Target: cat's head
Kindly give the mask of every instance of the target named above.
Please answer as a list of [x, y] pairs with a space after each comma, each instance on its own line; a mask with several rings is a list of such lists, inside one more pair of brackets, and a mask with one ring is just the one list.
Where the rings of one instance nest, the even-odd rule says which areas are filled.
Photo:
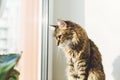
[[78, 25], [70, 21], [66, 21], [58, 19], [57, 21], [57, 25], [51, 25], [54, 29], [54, 37], [56, 41], [57, 46], [61, 47], [62, 48], [66, 48], [64, 47], [69, 46], [76, 42], [77, 42], [78, 38], [78, 36], [76, 32], [77, 29], [79, 29], [79, 27], [75, 25]]

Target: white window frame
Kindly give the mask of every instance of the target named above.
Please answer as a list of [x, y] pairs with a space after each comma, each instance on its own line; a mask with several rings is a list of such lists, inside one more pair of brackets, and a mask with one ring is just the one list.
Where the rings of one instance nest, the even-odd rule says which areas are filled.
[[42, 80], [48, 80], [48, 34], [49, 30], [48, 32], [49, 17], [49, 0], [40, 0], [40, 4], [39, 9], [40, 12], [38, 13], [40, 14], [39, 19], [39, 24], [40, 22], [39, 27], [39, 68], [38, 66], [39, 70], [38, 68], [39, 72], [38, 71], [39, 77], [38, 75], [39, 78], [37, 79]]

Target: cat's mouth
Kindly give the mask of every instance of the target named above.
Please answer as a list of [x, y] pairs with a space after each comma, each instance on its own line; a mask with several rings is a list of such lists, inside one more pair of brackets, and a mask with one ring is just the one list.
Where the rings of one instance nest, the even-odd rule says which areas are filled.
[[60, 42], [60, 40], [57, 41], [57, 46], [59, 46]]
[[63, 49], [64, 48], [70, 45], [72, 42], [73, 41], [69, 40], [67, 41], [63, 42], [65, 43], [60, 43], [60, 41], [57, 42], [57, 45], [58, 47]]

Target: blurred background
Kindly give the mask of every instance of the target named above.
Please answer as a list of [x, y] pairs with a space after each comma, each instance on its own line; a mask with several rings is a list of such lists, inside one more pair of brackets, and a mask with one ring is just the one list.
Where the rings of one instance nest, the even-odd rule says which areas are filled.
[[15, 1], [17, 0], [1, 0], [1, 4], [0, 11], [1, 12], [0, 15], [0, 53], [14, 52], [12, 51], [16, 52], [18, 49], [18, 48], [19, 42], [18, 44], [19, 38], [19, 30], [20, 18], [19, 14], [20, 16], [20, 2], [19, 0]]
[[38, 11], [39, 5], [38, 7], [39, 1], [40, 0], [0, 0], [0, 54], [18, 53], [23, 52], [22, 56], [18, 65], [17, 68], [20, 72], [20, 80], [38, 80], [38, 24], [39, 18], [38, 14], [39, 10]]

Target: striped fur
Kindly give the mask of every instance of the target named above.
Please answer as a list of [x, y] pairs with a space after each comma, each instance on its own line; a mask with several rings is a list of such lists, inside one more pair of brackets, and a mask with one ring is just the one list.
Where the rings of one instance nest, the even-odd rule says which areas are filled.
[[54, 34], [54, 38], [55, 36], [57, 46], [59, 46], [65, 53], [65, 55], [67, 59], [67, 70], [68, 80], [105, 80], [105, 76], [103, 68], [102, 63], [101, 55], [97, 47], [96, 46], [88, 37], [85, 30], [82, 27], [75, 23], [70, 21], [59, 20], [58, 19], [57, 24], [59, 24], [54, 26], [55, 29]]

